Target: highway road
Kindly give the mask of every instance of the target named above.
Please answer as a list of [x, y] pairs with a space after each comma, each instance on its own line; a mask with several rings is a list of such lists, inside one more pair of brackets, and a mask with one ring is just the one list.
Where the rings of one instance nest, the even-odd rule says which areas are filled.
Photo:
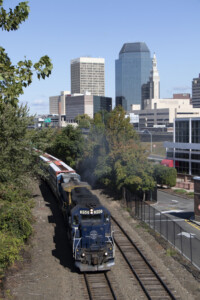
[[171, 219], [177, 223], [189, 233], [193, 234], [198, 238], [200, 239], [200, 226], [199, 226], [192, 222], [189, 221], [193, 219], [194, 219], [194, 200], [192, 199], [186, 199], [179, 196], [172, 195], [162, 191], [158, 190], [158, 199], [157, 203], [152, 206], [164, 214], [167, 214]]
[[[178, 196], [172, 195], [162, 191], [158, 190], [158, 202], [152, 205], [156, 210], [151, 216], [152, 212], [150, 211], [149, 217], [150, 217], [148, 221], [150, 222], [152, 227], [159, 232], [178, 249], [200, 270], [200, 257], [199, 253], [200, 247], [200, 225], [193, 222], [194, 218], [194, 199], [186, 199]], [[148, 214], [145, 213], [146, 220], [148, 218]], [[166, 216], [170, 218], [168, 220]]]

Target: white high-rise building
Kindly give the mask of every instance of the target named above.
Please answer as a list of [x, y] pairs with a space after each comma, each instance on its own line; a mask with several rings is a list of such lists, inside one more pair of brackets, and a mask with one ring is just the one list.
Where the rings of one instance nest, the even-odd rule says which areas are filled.
[[76, 93], [85, 94], [90, 91], [91, 95], [104, 96], [105, 94], [105, 62], [104, 58], [81, 57], [76, 59], [71, 60], [71, 92], [72, 94]]
[[160, 97], [160, 79], [157, 67], [157, 61], [155, 53], [154, 54], [152, 61], [152, 68], [150, 76], [150, 99], [159, 99]]
[[154, 54], [152, 61], [152, 68], [150, 72], [149, 81], [146, 83], [142, 85], [142, 94], [141, 109], [144, 109], [145, 106], [144, 101], [148, 99], [159, 99], [160, 97], [160, 78], [159, 73], [157, 67], [157, 61], [155, 53]]

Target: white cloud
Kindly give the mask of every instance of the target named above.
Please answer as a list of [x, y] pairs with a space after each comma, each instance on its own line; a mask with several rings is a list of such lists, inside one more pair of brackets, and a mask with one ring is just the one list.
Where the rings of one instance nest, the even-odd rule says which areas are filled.
[[172, 90], [177, 91], [186, 91], [191, 90], [191, 86], [176, 86], [172, 88], [174, 89]]
[[47, 98], [46, 97], [44, 98], [40, 97], [42, 98], [38, 98], [27, 101], [23, 100], [22, 100], [19, 102], [25, 105], [26, 103], [27, 105], [28, 106], [30, 115], [38, 114], [48, 114], [49, 112], [49, 102]]
[[47, 100], [45, 99], [34, 99], [30, 104], [29, 102], [30, 105], [35, 106], [40, 106], [46, 104], [44, 105], [48, 104]]

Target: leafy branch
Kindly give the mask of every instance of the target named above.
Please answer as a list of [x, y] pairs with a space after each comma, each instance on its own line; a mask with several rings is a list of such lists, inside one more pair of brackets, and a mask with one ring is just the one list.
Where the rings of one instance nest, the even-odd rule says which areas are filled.
[[[9, 31], [16, 30], [19, 28], [19, 24], [20, 24], [25, 21], [28, 17], [30, 10], [29, 6], [27, 1], [25, 2], [20, 2], [13, 10], [10, 8], [8, 13], [3, 7], [1, 7], [0, 12], [0, 26], [2, 29], [3, 30]], [[0, 0], [0, 6], [4, 5], [3, 4], [3, 0]]]
[[44, 79], [50, 75], [52, 70], [53, 66], [49, 57], [45, 56], [41, 57], [39, 61], [33, 65], [32, 61], [26, 59], [23, 61], [19, 61], [16, 65], [12, 65], [11, 61], [6, 52], [4, 48], [0, 47], [0, 103], [10, 103], [14, 106], [16, 106], [18, 102], [18, 97], [23, 93], [23, 89], [30, 85], [32, 82], [33, 72], [36, 71], [38, 78]]

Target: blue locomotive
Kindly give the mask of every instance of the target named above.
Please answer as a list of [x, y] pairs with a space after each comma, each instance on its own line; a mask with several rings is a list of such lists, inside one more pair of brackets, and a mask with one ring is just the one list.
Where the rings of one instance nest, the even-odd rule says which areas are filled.
[[115, 247], [112, 227], [111, 223], [110, 212], [103, 206], [101, 204], [96, 196], [92, 194], [90, 186], [86, 182], [82, 182], [79, 175], [70, 167], [58, 159], [48, 154], [42, 154], [39, 159], [43, 162], [43, 168], [47, 174], [47, 181], [59, 201], [67, 226], [67, 234], [72, 246], [73, 256], [75, 261], [75, 265], [79, 268], [81, 272], [90, 271], [100, 271], [109, 270], [114, 265]]

